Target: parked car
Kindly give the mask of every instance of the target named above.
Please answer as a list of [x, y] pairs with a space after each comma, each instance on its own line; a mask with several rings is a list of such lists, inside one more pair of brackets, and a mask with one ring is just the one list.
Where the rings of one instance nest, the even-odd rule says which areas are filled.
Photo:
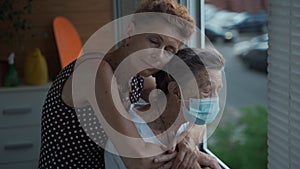
[[204, 13], [205, 21], [207, 21], [214, 17], [214, 16], [217, 12], [219, 9], [214, 6], [215, 5], [209, 4], [204, 4]]
[[266, 12], [252, 13], [242, 12], [244, 13], [240, 13], [229, 20], [224, 26], [225, 28], [232, 29], [236, 29], [240, 32], [251, 31], [256, 31], [263, 32], [266, 30], [268, 18], [268, 14]]
[[217, 11], [214, 15], [208, 22], [212, 24], [217, 24], [223, 27], [224, 26], [227, 24], [228, 24], [229, 20], [233, 18], [234, 17], [240, 13], [235, 12], [231, 12], [226, 10], [220, 10], [218, 11]]
[[212, 24], [208, 23], [205, 26], [205, 34], [208, 39], [212, 42], [214, 42], [219, 39], [221, 39], [225, 42], [230, 42], [234, 41], [237, 37], [238, 36], [238, 32], [236, 30], [230, 29], [226, 29], [216, 24]]
[[261, 46], [268, 46], [268, 34], [266, 33], [267, 34], [260, 35], [252, 38], [248, 41], [244, 41], [237, 43], [233, 46], [234, 55], [238, 56], [238, 57], [242, 58], [253, 48], [255, 48]]
[[257, 70], [267, 71], [267, 64], [268, 52], [267, 54], [268, 46], [268, 34], [264, 34], [253, 38], [249, 41], [246, 41], [235, 44], [233, 49], [234, 49], [235, 56], [236, 55], [241, 58], [244, 63], [250, 68], [259, 69]]

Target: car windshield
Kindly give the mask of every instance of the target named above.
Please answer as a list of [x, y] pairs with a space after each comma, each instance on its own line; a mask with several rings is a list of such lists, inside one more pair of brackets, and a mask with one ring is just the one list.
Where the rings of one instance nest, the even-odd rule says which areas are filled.
[[208, 29], [213, 30], [211, 31], [221, 33], [222, 32], [222, 28], [221, 27], [214, 24], [207, 24], [204, 26]]
[[267, 42], [268, 40], [268, 34], [263, 34], [265, 35], [258, 36], [251, 39], [252, 44], [253, 43], [260, 42]]
[[235, 23], [239, 23], [246, 19], [248, 16], [248, 15], [244, 13], [241, 13], [235, 16], [231, 19], [231, 22]]
[[259, 39], [264, 42], [267, 42], [268, 40], [268, 34], [265, 34], [261, 36], [260, 35]]

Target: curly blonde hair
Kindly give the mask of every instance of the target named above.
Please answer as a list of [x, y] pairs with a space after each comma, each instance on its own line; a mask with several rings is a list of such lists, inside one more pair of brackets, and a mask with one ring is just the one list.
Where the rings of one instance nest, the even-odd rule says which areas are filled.
[[[183, 36], [187, 38], [191, 36], [194, 31], [194, 24], [195, 26], [194, 20], [190, 15], [187, 8], [186, 7], [182, 5], [177, 3], [177, 1], [173, 0], [142, 0], [140, 5], [138, 9], [134, 12], [136, 13], [153, 12], [163, 13], [173, 15], [178, 17], [181, 19], [176, 19], [180, 26], [181, 25], [179, 29]], [[169, 19], [171, 18], [164, 18], [168, 21], [171, 22]]]

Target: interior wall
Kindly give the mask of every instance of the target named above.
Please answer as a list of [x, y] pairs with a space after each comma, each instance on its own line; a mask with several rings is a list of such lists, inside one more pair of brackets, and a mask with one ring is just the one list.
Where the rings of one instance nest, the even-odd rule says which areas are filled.
[[[113, 0], [40, 0], [32, 0], [32, 13], [26, 17], [31, 21], [32, 27], [25, 35], [19, 36], [18, 45], [14, 41], [14, 46], [19, 46], [19, 52], [16, 57], [16, 63], [18, 72], [22, 76], [23, 65], [26, 54], [32, 48], [38, 47], [46, 58], [50, 77], [53, 80], [60, 70], [60, 64], [52, 27], [53, 19], [57, 16], [64, 16], [72, 22], [79, 34], [83, 43], [84, 44], [91, 35], [102, 26], [113, 20]], [[6, 60], [11, 50], [11, 45], [2, 39], [0, 45], [0, 60]], [[0, 25], [0, 30], [5, 31], [6, 27], [4, 25]]]

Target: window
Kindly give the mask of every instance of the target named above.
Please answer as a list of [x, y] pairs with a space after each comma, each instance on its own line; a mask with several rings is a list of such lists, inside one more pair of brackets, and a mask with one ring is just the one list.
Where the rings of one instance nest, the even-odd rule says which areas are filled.
[[[179, 2], [184, 5], [188, 8], [190, 13], [195, 20], [196, 26], [201, 29], [201, 34], [204, 34], [205, 27], [204, 12], [203, 7], [204, 9], [204, 0], [198, 1], [180, 0]], [[201, 144], [199, 148], [203, 151], [217, 158], [217, 159], [219, 163], [223, 169], [229, 169], [229, 167], [224, 163], [215, 155], [209, 149], [207, 145], [206, 138], [204, 138], [204, 140], [203, 144]], [[205, 45], [205, 37], [203, 36], [201, 36], [201, 47], [204, 47]], [[193, 44], [198, 42], [193, 42], [193, 41], [188, 45], [193, 46], [195, 45]]]

